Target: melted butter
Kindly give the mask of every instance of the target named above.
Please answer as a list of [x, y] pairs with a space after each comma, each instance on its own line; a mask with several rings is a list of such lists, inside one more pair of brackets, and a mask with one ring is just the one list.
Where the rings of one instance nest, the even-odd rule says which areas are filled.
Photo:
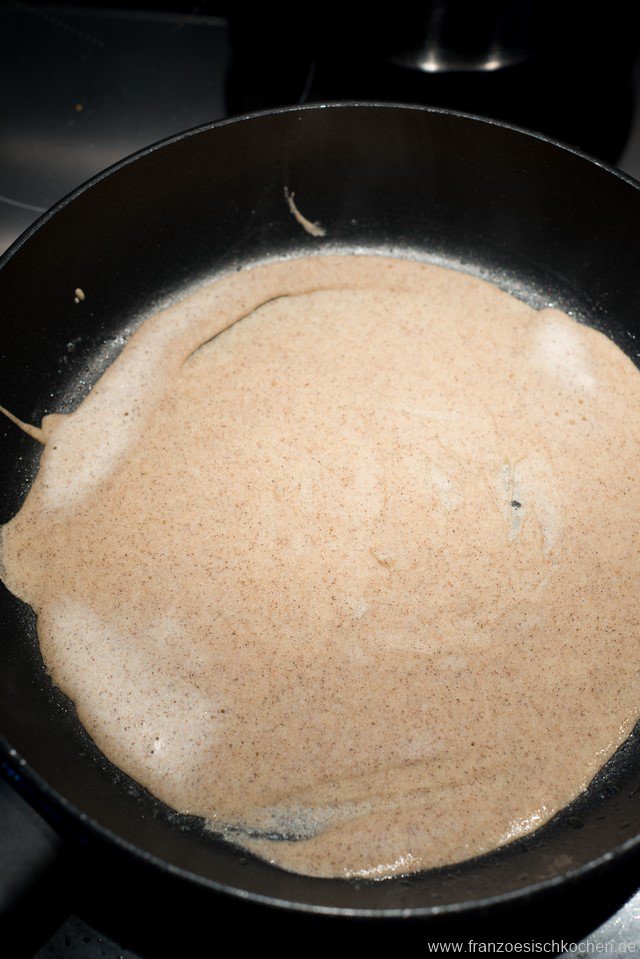
[[580, 792], [630, 731], [638, 715], [637, 643], [640, 630], [636, 592], [640, 563], [640, 492], [634, 479], [640, 450], [640, 374], [609, 339], [554, 310], [536, 311], [479, 279], [432, 265], [371, 256], [333, 256], [270, 264], [224, 278], [145, 321], [74, 414], [48, 417], [35, 438], [46, 441], [39, 472], [21, 511], [1, 532], [5, 584], [36, 611], [42, 654], [55, 682], [75, 702], [82, 723], [108, 758], [170, 805], [209, 820], [211, 828], [282, 867], [312, 875], [381, 877], [467, 859], [537, 828]]

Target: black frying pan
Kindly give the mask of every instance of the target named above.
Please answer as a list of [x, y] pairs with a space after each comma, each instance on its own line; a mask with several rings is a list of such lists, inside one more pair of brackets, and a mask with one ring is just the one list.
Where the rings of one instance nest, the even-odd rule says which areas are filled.
[[[205, 126], [151, 147], [93, 179], [40, 219], [4, 256], [0, 270], [0, 401], [25, 420], [36, 422], [47, 412], [72, 409], [121, 347], [123, 331], [162, 300], [194, 282], [268, 258], [353, 248], [435, 258], [480, 273], [535, 305], [558, 305], [608, 333], [635, 360], [640, 326], [640, 188], [633, 180], [541, 137], [471, 117], [413, 107], [341, 104], [280, 110]], [[108, 763], [83, 732], [68, 701], [50, 683], [39, 654], [33, 614], [3, 588], [0, 593], [0, 725], [5, 773], [56, 826], [117, 856], [132, 869], [142, 864], [150, 877], [177, 881], [207, 903], [219, 893], [307, 912], [379, 917], [452, 915], [559, 888], [629, 852], [640, 842], [640, 753], [632, 736], [582, 797], [537, 833], [469, 863], [384, 882], [311, 879], [280, 871], [203, 832], [201, 824], [171, 812]], [[37, 445], [4, 420], [0, 424], [0, 520], [6, 522], [18, 508], [37, 467]], [[283, 187], [294, 190], [301, 209], [328, 229], [324, 239], [308, 236], [288, 212]], [[86, 301], [74, 304], [75, 287], [85, 290]]]

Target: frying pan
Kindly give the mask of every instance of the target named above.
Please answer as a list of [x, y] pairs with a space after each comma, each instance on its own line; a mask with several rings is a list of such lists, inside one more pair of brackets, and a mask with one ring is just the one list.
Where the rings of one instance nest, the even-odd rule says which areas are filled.
[[[640, 255], [640, 187], [622, 174], [540, 136], [475, 117], [418, 107], [340, 103], [272, 111], [206, 125], [148, 148], [94, 178], [45, 214], [5, 255], [0, 265], [0, 314], [2, 321], [0, 400], [22, 419], [37, 423], [46, 412], [72, 410], [113, 358], [140, 317], [204, 279], [274, 257], [354, 250], [414, 256], [460, 267], [489, 279], [533, 305], [556, 305], [609, 334], [634, 360], [638, 359]], [[72, 706], [51, 684], [39, 654], [33, 613], [2, 588], [0, 592], [0, 725], [4, 774], [45, 817], [83, 842], [94, 842], [156, 878], [179, 879], [184, 886], [230, 907], [233, 899], [321, 915], [373, 918], [452, 916], [555, 890], [630, 854], [640, 841], [640, 754], [634, 733], [584, 794], [542, 829], [495, 852], [460, 865], [381, 882], [310, 878], [286, 873], [205, 832], [200, 821], [173, 813], [106, 761], [79, 725]], [[0, 521], [5, 522], [18, 510], [37, 468], [37, 445], [4, 420], [0, 424]], [[290, 213], [283, 193], [287, 186], [304, 213], [327, 229], [323, 238], [308, 235]], [[73, 302], [77, 286], [87, 294], [83, 303]]]

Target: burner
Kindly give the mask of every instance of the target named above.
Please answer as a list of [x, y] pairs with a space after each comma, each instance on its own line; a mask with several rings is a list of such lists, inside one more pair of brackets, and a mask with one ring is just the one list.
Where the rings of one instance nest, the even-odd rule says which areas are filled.
[[236, 113], [284, 104], [343, 99], [419, 103], [487, 116], [544, 133], [614, 164], [618, 159], [629, 132], [633, 102], [630, 79], [640, 40], [640, 10], [628, 11], [624, 18], [572, 3], [558, 4], [508, 0], [476, 4], [463, 0], [436, 0], [421, 6], [400, 2], [383, 17], [349, 16], [347, 11], [305, 10], [303, 29], [297, 4], [283, 3], [256, 11], [237, 4], [230, 19], [232, 51], [228, 90], [230, 112]]

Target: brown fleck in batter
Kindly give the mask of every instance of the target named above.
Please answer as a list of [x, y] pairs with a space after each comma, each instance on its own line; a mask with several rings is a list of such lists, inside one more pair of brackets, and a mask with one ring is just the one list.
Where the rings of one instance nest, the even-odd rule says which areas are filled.
[[466, 859], [533, 830], [578, 794], [628, 734], [638, 715], [638, 643], [640, 376], [630, 360], [608, 338], [554, 310], [536, 311], [485, 282], [441, 267], [374, 256], [327, 256], [268, 264], [217, 281], [145, 322], [75, 413], [44, 420], [46, 444], [37, 478], [19, 514], [1, 530], [6, 586], [35, 609], [44, 660], [97, 744], [111, 760], [174, 808], [205, 817], [228, 837], [284, 868], [319, 876], [387, 876]]

